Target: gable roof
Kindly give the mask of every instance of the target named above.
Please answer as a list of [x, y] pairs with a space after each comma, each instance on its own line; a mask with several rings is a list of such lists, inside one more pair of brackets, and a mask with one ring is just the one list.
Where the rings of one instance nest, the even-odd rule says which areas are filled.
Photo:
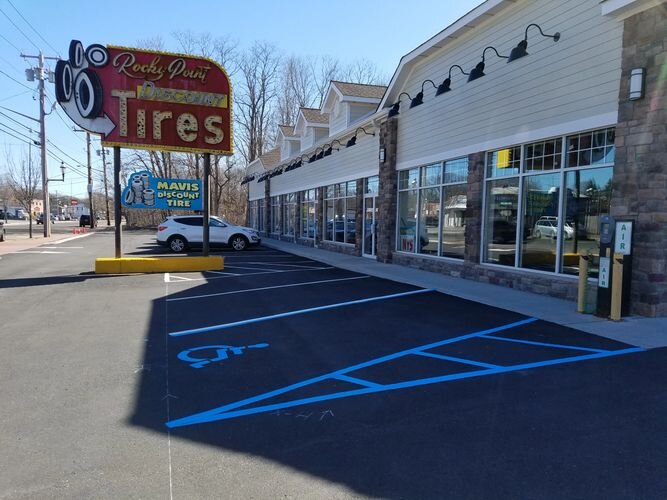
[[303, 107], [305, 108], [300, 108], [300, 112], [305, 120], [310, 123], [323, 124], [329, 124], [329, 113], [321, 113], [320, 109], [311, 108], [307, 108]]
[[259, 159], [266, 170], [270, 169], [276, 166], [280, 163], [281, 151], [280, 147], [276, 147], [271, 150], [260, 156]]
[[337, 88], [343, 96], [367, 98], [380, 100], [383, 96], [387, 88], [386, 86], [378, 85], [363, 84], [344, 82], [332, 80], [331, 84]]
[[285, 138], [291, 138], [296, 137], [295, 133], [294, 132], [294, 127], [290, 125], [278, 125], [278, 127], [280, 131]]

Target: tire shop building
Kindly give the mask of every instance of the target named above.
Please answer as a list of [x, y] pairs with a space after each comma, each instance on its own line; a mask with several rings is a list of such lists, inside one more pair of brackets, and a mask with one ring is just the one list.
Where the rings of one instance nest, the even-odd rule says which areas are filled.
[[[302, 109], [294, 126], [280, 125], [277, 147], [248, 166], [249, 223], [268, 237], [571, 300], [576, 299], [579, 254], [598, 253], [601, 216], [609, 215], [634, 222], [630, 312], [646, 316], [667, 316], [667, 2], [656, 0], [488, 0], [402, 58], [387, 88], [332, 81], [320, 109]], [[592, 265], [588, 288], [597, 288], [597, 267]]]

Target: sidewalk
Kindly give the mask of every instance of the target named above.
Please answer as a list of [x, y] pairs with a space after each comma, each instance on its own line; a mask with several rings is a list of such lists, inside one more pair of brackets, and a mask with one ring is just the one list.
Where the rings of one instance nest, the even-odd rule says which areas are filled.
[[667, 347], [667, 318], [647, 318], [636, 316], [628, 317], [619, 322], [615, 322], [576, 312], [576, 303], [569, 301], [479, 282], [451, 277], [398, 265], [380, 263], [371, 259], [346, 255], [270, 239], [262, 239], [262, 245], [289, 253], [312, 259], [334, 266], [356, 272], [426, 288], [432, 288], [447, 294], [512, 311], [558, 324], [644, 348]]
[[68, 233], [64, 234], [53, 234], [48, 238], [43, 237], [43, 226], [39, 225], [37, 231], [33, 226], [33, 239], [26, 235], [6, 235], [4, 242], [0, 242], [0, 255], [13, 253], [31, 249], [43, 245], [51, 244], [75, 237], [84, 237], [94, 233], [96, 230], [81, 234]]

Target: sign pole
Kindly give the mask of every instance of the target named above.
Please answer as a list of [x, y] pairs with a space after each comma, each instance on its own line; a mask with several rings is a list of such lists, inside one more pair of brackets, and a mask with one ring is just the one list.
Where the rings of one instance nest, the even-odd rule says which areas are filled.
[[120, 183], [121, 157], [120, 146], [114, 146], [114, 195], [114, 210], [115, 232], [115, 258], [119, 259], [122, 255], [121, 238], [121, 195], [122, 193]]
[[210, 153], [204, 153], [203, 191], [204, 195], [203, 204], [203, 256], [209, 256], [209, 247], [210, 229], [209, 225], [210, 215], [210, 181], [211, 161], [211, 157]]

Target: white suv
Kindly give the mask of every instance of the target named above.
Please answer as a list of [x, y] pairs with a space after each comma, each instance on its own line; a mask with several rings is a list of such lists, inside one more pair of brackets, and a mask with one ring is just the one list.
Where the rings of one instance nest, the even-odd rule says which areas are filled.
[[[193, 246], [201, 246], [203, 241], [203, 216], [193, 215], [169, 217], [158, 226], [157, 237], [158, 244], [166, 246], [173, 252], [182, 252]], [[218, 217], [211, 216], [209, 223], [209, 237], [211, 246], [229, 246], [236, 251], [240, 251], [252, 246], [259, 245], [261, 241], [258, 232], [254, 229], [233, 225]]]

